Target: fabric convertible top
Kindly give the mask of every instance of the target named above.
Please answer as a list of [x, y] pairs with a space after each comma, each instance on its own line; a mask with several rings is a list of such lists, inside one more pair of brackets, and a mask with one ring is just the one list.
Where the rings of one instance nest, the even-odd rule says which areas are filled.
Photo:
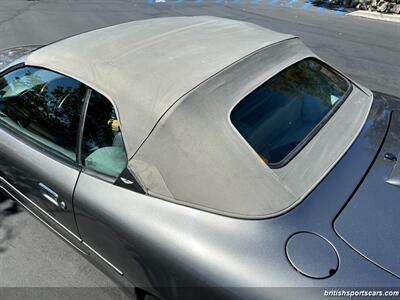
[[119, 113], [121, 128], [130, 161], [128, 166], [148, 194], [171, 201], [231, 216], [249, 218], [262, 218], [276, 215], [287, 210], [303, 199], [322, 179], [346, 151], [359, 133], [368, 114], [372, 101], [372, 96], [368, 90], [354, 86], [352, 93], [330, 120], [308, 144], [285, 166], [279, 169], [270, 169], [240, 135], [230, 122], [230, 112], [237, 103], [258, 86], [286, 67], [302, 59], [315, 56], [299, 39], [265, 29], [253, 24], [212, 17], [175, 17], [131, 22], [78, 35], [42, 48], [29, 55], [26, 60], [27, 65], [45, 67], [73, 77], [108, 97], [116, 106]]
[[267, 30], [253, 24], [212, 17], [178, 17], [176, 18], [163, 18], [126, 23], [89, 32], [71, 37], [39, 49], [27, 57], [26, 64], [45, 67], [76, 78], [104, 95], [114, 102], [119, 112], [121, 125], [129, 158], [133, 155], [148, 135], [163, 113], [179, 98], [199, 84], [224, 68], [258, 49], [291, 37], [286, 35]]

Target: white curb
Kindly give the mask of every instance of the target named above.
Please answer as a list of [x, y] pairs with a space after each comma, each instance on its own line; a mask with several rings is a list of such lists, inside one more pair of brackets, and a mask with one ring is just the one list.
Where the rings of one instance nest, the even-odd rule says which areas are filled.
[[365, 11], [360, 10], [349, 13], [348, 13], [345, 15], [362, 17], [367, 18], [374, 19], [391, 22], [396, 22], [400, 23], [400, 14], [382, 14], [384, 13]]

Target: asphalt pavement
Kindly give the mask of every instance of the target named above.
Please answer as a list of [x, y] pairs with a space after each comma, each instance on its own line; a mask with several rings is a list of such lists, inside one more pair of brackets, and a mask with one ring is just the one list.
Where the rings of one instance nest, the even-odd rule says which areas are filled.
[[[90, 30], [124, 22], [154, 17], [194, 15], [211, 15], [249, 21], [274, 30], [299, 36], [315, 52], [323, 59], [336, 67], [360, 83], [374, 90], [400, 96], [400, 24], [349, 16], [340, 11], [314, 5], [303, 0], [233, 0], [228, 2], [199, 0], [190, 1], [182, 0], [164, 0], [148, 1], [64, 0], [39, 0], [35, 1], [15, 0], [1, 0], [0, 5], [0, 49], [23, 45], [47, 44], [62, 38]], [[114, 283], [63, 242], [39, 222], [22, 210], [7, 213], [0, 223], [0, 287], [113, 287]], [[4, 205], [10, 205], [2, 203], [0, 210], [4, 212]], [[110, 299], [116, 298], [114, 294], [109, 294]]]

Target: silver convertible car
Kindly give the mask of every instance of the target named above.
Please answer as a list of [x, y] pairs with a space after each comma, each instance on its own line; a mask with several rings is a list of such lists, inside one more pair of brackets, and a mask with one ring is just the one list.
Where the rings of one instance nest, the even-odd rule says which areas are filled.
[[273, 287], [391, 287], [400, 285], [400, 217], [400, 169], [397, 165], [397, 155], [400, 149], [400, 102], [397, 98], [368, 90], [323, 62], [296, 37], [271, 31], [253, 24], [214, 17], [175, 17], [131, 22], [85, 33], [42, 47], [25, 47], [1, 52], [3, 66], [0, 76], [0, 187], [5, 197], [12, 197], [78, 251], [123, 284], [134, 288], [137, 299], [276, 299], [288, 297], [285, 291]]

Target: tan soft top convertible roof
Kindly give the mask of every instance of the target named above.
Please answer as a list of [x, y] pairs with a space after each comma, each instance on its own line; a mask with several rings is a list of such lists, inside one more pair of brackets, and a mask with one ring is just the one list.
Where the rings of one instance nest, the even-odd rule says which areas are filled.
[[60, 41], [40, 49], [28, 56], [26, 64], [49, 68], [77, 79], [105, 95], [116, 104], [119, 112], [121, 125], [129, 158], [133, 155], [151, 131], [155, 124], [170, 106], [186, 93], [211, 76], [240, 59], [265, 46], [290, 38], [291, 36], [270, 31], [253, 24], [206, 16], [204, 17], [185, 17], [163, 18], [130, 22], [85, 33]]
[[368, 91], [363, 91], [355, 86], [347, 99], [331, 118], [297, 155], [284, 168], [270, 169], [235, 129], [230, 120], [230, 112], [238, 102], [268, 79], [287, 67], [305, 58], [315, 56], [300, 40], [289, 35], [276, 33], [253, 24], [211, 17], [178, 17], [147, 20], [123, 24], [78, 35], [37, 50], [27, 57], [26, 64], [45, 67], [76, 78], [109, 98], [118, 109], [124, 140], [130, 160], [128, 166], [148, 194], [171, 201], [231, 216], [250, 218], [261, 218], [273, 216], [286, 211], [304, 199], [332, 168], [354, 141], [361, 129], [370, 109], [372, 98]]

